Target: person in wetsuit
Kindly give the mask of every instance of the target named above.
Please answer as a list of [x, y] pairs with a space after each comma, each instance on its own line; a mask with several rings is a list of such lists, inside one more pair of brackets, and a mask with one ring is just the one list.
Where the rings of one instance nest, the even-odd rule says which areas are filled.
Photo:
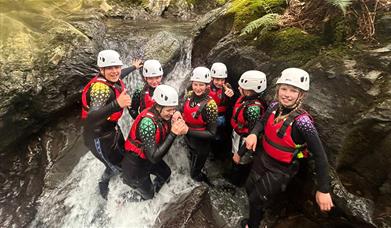
[[[243, 73], [238, 81], [239, 89], [241, 95], [237, 100], [234, 106], [231, 121], [231, 125], [233, 129], [232, 136], [232, 153], [234, 157], [238, 155], [239, 150], [246, 150], [244, 143], [246, 138], [253, 128], [258, 120], [260, 120], [263, 115], [266, 108], [265, 103], [261, 97], [261, 93], [265, 91], [267, 84], [266, 76], [262, 71], [251, 70]], [[229, 179], [230, 182], [237, 186], [242, 186], [245, 182], [250, 171], [252, 163], [253, 154], [251, 151], [247, 151], [238, 164], [233, 161], [231, 173]]]
[[125, 84], [121, 80], [133, 71], [141, 67], [141, 60], [134, 60], [131, 67], [127, 68], [121, 70], [122, 62], [118, 53], [113, 50], [102, 50], [98, 55], [97, 64], [99, 68], [99, 74], [94, 77], [84, 88], [82, 94], [82, 110], [81, 117], [84, 121], [84, 128], [83, 135], [85, 144], [93, 154], [97, 158], [104, 164], [106, 168], [99, 182], [99, 191], [103, 198], [107, 198], [109, 180], [119, 169], [118, 165], [122, 159], [122, 151], [124, 139], [121, 132], [117, 126], [117, 121], [121, 116], [124, 108], [130, 106], [131, 101], [130, 97], [126, 92]]
[[280, 77], [277, 81], [276, 97], [277, 101], [270, 104], [262, 120], [258, 122], [246, 140], [246, 146], [248, 149], [255, 150], [257, 142], [257, 136], [262, 132], [263, 134], [261, 143], [263, 148], [256, 156], [248, 179], [246, 183], [246, 190], [249, 201], [249, 219], [244, 219], [241, 223], [242, 227], [258, 228], [259, 224], [263, 217], [263, 210], [270, 205], [278, 194], [284, 191], [287, 185], [297, 173], [299, 168], [299, 159], [307, 157], [309, 150], [315, 161], [317, 184], [318, 189], [315, 196], [317, 203], [322, 211], [329, 211], [333, 206], [332, 199], [330, 193], [330, 178], [328, 172], [328, 161], [317, 131], [309, 114], [301, 108], [301, 104], [305, 96], [309, 89], [309, 74], [304, 70], [297, 68], [290, 68], [283, 70]]
[[[168, 182], [171, 174], [171, 169], [163, 159], [169, 150], [176, 136], [187, 134], [188, 128], [180, 114], [178, 114], [177, 119], [171, 123], [172, 117], [178, 105], [178, 95], [175, 89], [166, 85], [160, 85], [156, 87], [153, 97], [155, 104], [141, 112], [134, 121], [130, 131], [129, 136], [125, 143], [125, 150], [126, 152], [122, 161], [123, 178], [125, 183], [139, 192], [144, 200], [152, 199], [156, 193], [158, 193], [164, 183]], [[155, 177], [152, 182], [150, 177], [152, 173]]]
[[211, 76], [212, 80], [210, 84], [209, 96], [213, 98], [217, 105], [218, 112], [217, 123], [217, 129], [216, 136], [214, 140], [212, 140], [211, 147], [212, 149], [210, 155], [211, 161], [218, 157], [220, 160], [224, 160], [230, 158], [229, 153], [229, 133], [228, 135], [229, 129], [226, 123], [227, 115], [227, 107], [229, 104], [230, 100], [234, 95], [231, 85], [226, 81], [227, 77], [227, 68], [225, 64], [220, 62], [212, 63], [211, 72]]
[[208, 86], [211, 80], [209, 68], [204, 67], [196, 67], [193, 71], [190, 79], [192, 90], [188, 93], [183, 106], [183, 119], [189, 127], [189, 129], [185, 139], [190, 151], [190, 175], [193, 180], [198, 181], [203, 181], [209, 183], [207, 176], [201, 171], [206, 161], [211, 148], [210, 147], [211, 142], [215, 137], [217, 125], [216, 123], [217, 115], [217, 107], [216, 103], [209, 95]]
[[143, 65], [143, 69], [142, 73], [144, 78], [145, 83], [142, 88], [137, 88], [134, 92], [132, 96], [132, 103], [129, 112], [133, 119], [136, 119], [139, 113], [140, 113], [145, 109], [150, 107], [154, 104], [154, 100], [152, 98], [154, 91], [157, 86], [161, 84], [163, 74], [163, 70], [161, 65], [158, 60], [147, 60]]

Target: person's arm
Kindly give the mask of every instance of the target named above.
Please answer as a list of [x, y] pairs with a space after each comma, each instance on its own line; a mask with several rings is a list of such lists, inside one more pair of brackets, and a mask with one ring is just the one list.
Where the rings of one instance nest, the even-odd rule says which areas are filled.
[[139, 113], [140, 102], [140, 98], [142, 89], [140, 88], [141, 89], [136, 89], [132, 96], [132, 99], [131, 106], [128, 111], [129, 111], [129, 113], [133, 119], [136, 119]]
[[[89, 110], [88, 115], [85, 123], [89, 126], [98, 126], [104, 121], [112, 114], [116, 112], [121, 111], [121, 108], [118, 103], [116, 99], [112, 99], [111, 96], [115, 96], [113, 92], [108, 85], [98, 82], [91, 86], [89, 94], [90, 101], [89, 104]], [[112, 102], [108, 102], [111, 98]]]
[[304, 115], [294, 122], [293, 127], [297, 127], [300, 135], [307, 144], [307, 148], [311, 153], [315, 162], [316, 174], [316, 178], [318, 187], [318, 191], [325, 193], [330, 193], [330, 179], [328, 171], [329, 171], [329, 166], [327, 156], [325, 152], [317, 131], [312, 121], [308, 115]]
[[156, 163], [160, 161], [163, 157], [169, 150], [173, 142], [176, 137], [176, 135], [170, 131], [166, 138], [159, 146], [155, 140], [156, 130], [156, 126], [150, 118], [146, 117], [141, 120], [137, 130], [137, 133], [143, 145], [143, 151], [148, 160], [152, 162], [152, 163]]
[[132, 72], [137, 69], [141, 68], [143, 65], [143, 63], [141, 59], [133, 59], [131, 65], [132, 63], [132, 66], [125, 68], [121, 70], [121, 74], [120, 78], [122, 79], [126, 77]]
[[135, 66], [132, 66], [125, 68], [121, 70], [121, 73], [120, 78], [123, 79], [129, 75], [130, 73], [137, 69]]
[[217, 124], [216, 122], [218, 114], [217, 106], [214, 100], [212, 99], [208, 101], [201, 113], [202, 117], [206, 122], [207, 123], [206, 128], [205, 130], [201, 131], [193, 130], [189, 130], [187, 134], [190, 136], [193, 136], [198, 138], [207, 139], [213, 139], [215, 136], [217, 129]]

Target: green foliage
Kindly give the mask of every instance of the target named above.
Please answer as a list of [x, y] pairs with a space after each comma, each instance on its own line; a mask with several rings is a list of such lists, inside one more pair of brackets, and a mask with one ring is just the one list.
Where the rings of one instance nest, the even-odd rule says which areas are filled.
[[228, 13], [231, 13], [235, 15], [234, 27], [240, 29], [240, 30], [247, 25], [248, 22], [255, 20], [264, 15], [270, 13], [277, 13], [282, 12], [284, 8], [282, 6], [286, 5], [286, 0], [233, 0], [231, 5], [229, 9], [228, 8]]
[[269, 53], [274, 60], [283, 62], [289, 65], [294, 65], [298, 66], [302, 65], [311, 59], [317, 56], [319, 52], [321, 44], [321, 39], [317, 36], [309, 34], [297, 28], [287, 28], [282, 30], [276, 31], [269, 31], [257, 37], [256, 44], [259, 48]]
[[265, 15], [260, 18], [253, 21], [248, 24], [247, 25], [241, 32], [241, 36], [243, 35], [250, 34], [256, 30], [257, 30], [260, 28], [262, 28], [260, 32], [261, 34], [269, 30], [271, 29], [269, 28], [275, 27], [278, 23], [279, 14], [271, 13]]
[[327, 0], [327, 2], [336, 7], [342, 10], [343, 13], [346, 14], [347, 7], [352, 4], [353, 0]]

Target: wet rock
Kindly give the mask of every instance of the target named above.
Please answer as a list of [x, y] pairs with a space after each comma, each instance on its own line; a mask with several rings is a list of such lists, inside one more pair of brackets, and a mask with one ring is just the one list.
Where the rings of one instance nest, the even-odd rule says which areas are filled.
[[227, 7], [223, 7], [218, 9], [217, 9], [204, 16], [204, 18], [200, 20], [198, 29], [198, 33], [195, 37], [193, 42], [192, 59], [192, 66], [197, 67], [195, 66], [207, 65], [206, 59], [210, 51], [219, 41], [221, 39], [229, 33], [232, 27], [234, 19], [232, 15], [226, 15]]
[[[63, 14], [56, 12], [52, 7], [45, 5], [39, 7], [46, 7], [48, 15], [39, 13], [46, 8], [38, 8], [37, 12], [30, 9], [29, 5], [25, 5], [25, 11], [21, 10], [20, 15], [15, 15], [11, 12], [7, 15], [0, 16], [7, 21], [6, 33], [2, 33], [2, 54], [0, 59], [1, 71], [0, 96], [3, 102], [0, 108], [0, 137], [0, 149], [20, 138], [39, 130], [53, 114], [71, 105], [78, 98], [84, 74], [90, 71], [95, 61], [92, 57], [96, 51], [93, 43], [88, 37], [66, 21]], [[51, 18], [50, 13], [56, 15]], [[32, 4], [33, 8], [38, 6]]]
[[175, 34], [165, 31], [161, 31], [154, 35], [144, 44], [142, 48], [144, 51], [144, 59], [155, 59], [159, 60], [164, 67], [165, 72], [170, 72], [179, 58], [182, 45], [183, 45], [183, 40], [176, 37]]
[[218, 222], [216, 212], [213, 211], [208, 193], [208, 187], [200, 186], [195, 188], [188, 193], [180, 196], [173, 202], [168, 204], [165, 210], [161, 211], [156, 219], [154, 227], [222, 227]]
[[68, 176], [83, 154], [88, 151], [84, 146], [81, 140], [81, 124], [78, 115], [75, 114], [68, 117], [63, 117], [61, 122], [53, 125], [47, 129], [40, 132], [31, 139], [22, 143], [16, 147], [8, 148], [5, 152], [0, 154], [1, 173], [6, 172], [7, 175], [0, 175], [0, 182], [2, 186], [0, 190], [1, 214], [0, 225], [7, 227], [25, 227], [34, 219], [37, 205], [37, 201], [44, 188], [53, 189]]

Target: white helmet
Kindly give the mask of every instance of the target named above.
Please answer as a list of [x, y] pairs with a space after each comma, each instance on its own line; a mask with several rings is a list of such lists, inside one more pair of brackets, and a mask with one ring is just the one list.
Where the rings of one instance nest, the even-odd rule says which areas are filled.
[[277, 80], [276, 84], [286, 84], [294, 86], [308, 92], [309, 88], [310, 80], [309, 75], [306, 71], [299, 68], [287, 68], [281, 72], [281, 77]]
[[227, 68], [225, 64], [223, 63], [217, 62], [213, 64], [211, 68], [211, 77], [214, 78], [227, 78]]
[[162, 106], [177, 106], [178, 104], [178, 94], [175, 88], [172, 87], [167, 85], [161, 85], [157, 86], [152, 97], [153, 100], [158, 104]]
[[256, 91], [254, 92], [259, 93], [260, 93], [264, 91], [266, 89], [267, 85], [266, 75], [263, 72], [255, 70], [251, 70], [243, 73], [240, 78], [238, 82], [239, 86], [243, 89]]
[[210, 71], [208, 68], [204, 67], [196, 67], [193, 71], [191, 76], [190, 81], [193, 81], [207, 83], [207, 84], [210, 83], [211, 80]]
[[113, 50], [104, 50], [98, 53], [97, 63], [98, 67], [103, 68], [101, 67], [118, 66], [122, 66], [123, 64], [121, 60], [120, 61], [120, 57], [119, 53]]
[[161, 65], [159, 61], [157, 60], [146, 60], [143, 65], [143, 76], [146, 77], [151, 77], [162, 76], [163, 74], [163, 70]]

